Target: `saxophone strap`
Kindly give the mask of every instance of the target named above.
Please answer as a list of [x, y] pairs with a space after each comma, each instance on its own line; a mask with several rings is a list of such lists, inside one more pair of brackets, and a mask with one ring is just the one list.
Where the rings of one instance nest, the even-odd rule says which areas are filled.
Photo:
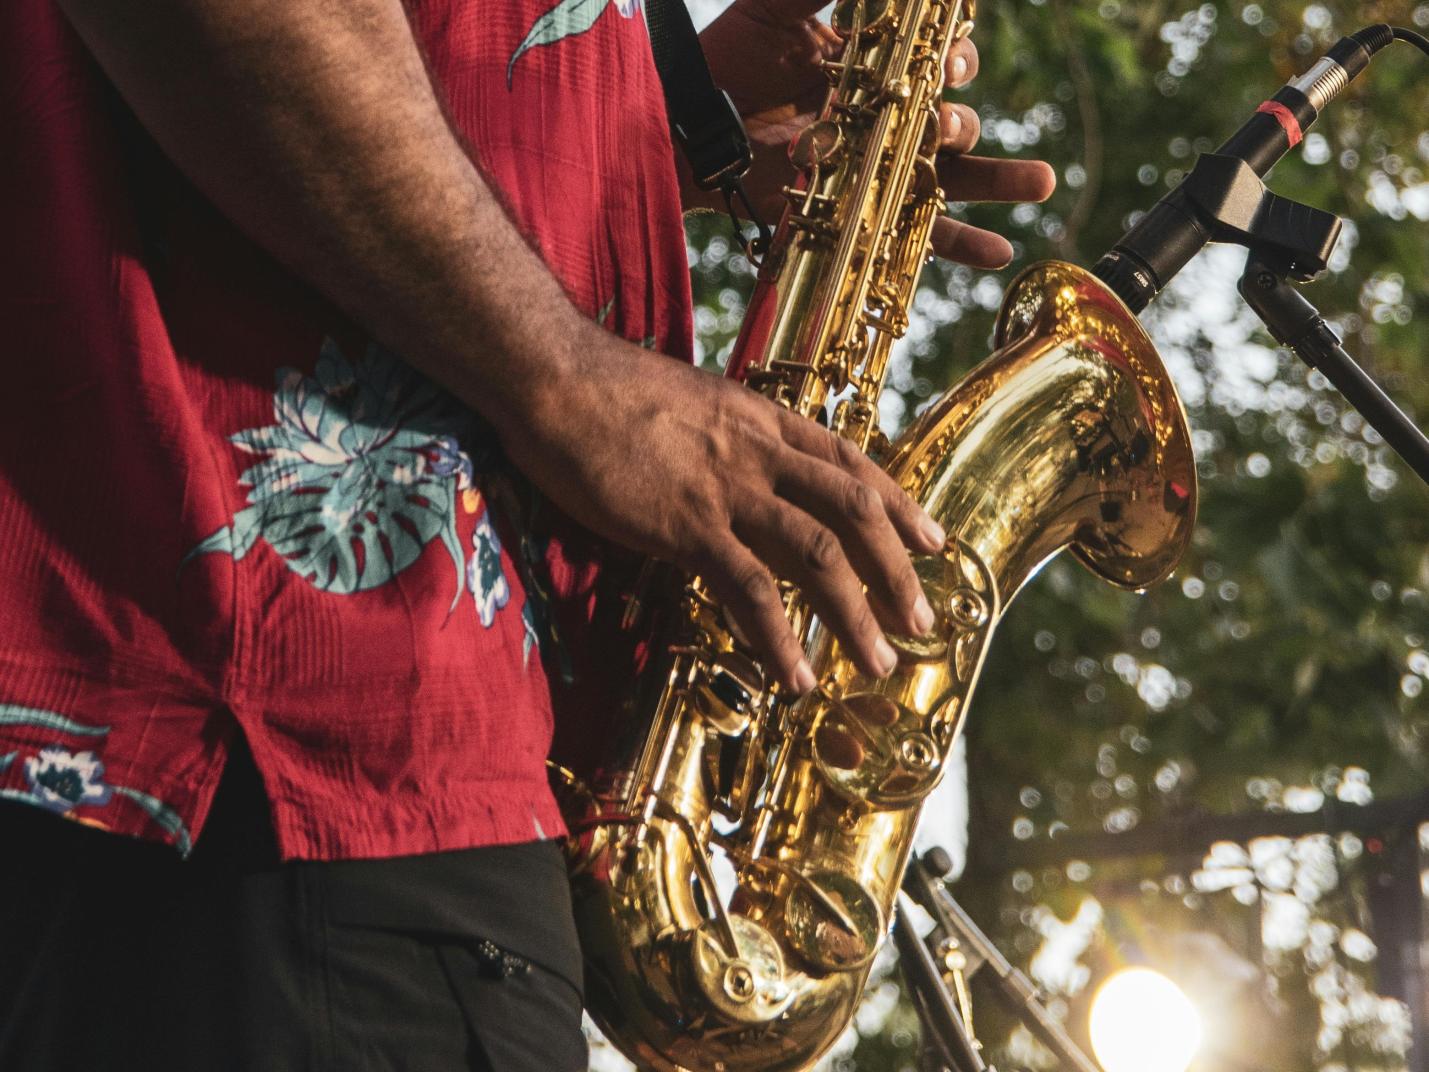
[[[771, 233], [750, 202], [741, 183], [752, 162], [752, 150], [744, 125], [728, 94], [715, 84], [685, 0], [645, 0], [645, 14], [655, 65], [661, 81], [672, 133], [690, 166], [696, 186], [708, 191], [721, 192], [742, 245], [751, 253], [767, 245]], [[745, 215], [757, 228], [760, 236], [753, 245], [744, 240], [738, 206], [742, 206]]]

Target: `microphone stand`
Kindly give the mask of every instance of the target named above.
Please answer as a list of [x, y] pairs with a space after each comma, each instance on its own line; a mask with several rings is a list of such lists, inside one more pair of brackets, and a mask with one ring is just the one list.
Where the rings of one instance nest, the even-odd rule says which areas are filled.
[[[893, 936], [901, 957], [899, 961], [924, 1030], [925, 1066], [932, 1072], [985, 1072], [989, 1067], [981, 1058], [980, 1045], [972, 1034], [966, 980], [985, 967], [992, 971], [995, 994], [1058, 1059], [1063, 1069], [1073, 1072], [1102, 1072], [1098, 1065], [1082, 1051], [1059, 1022], [1049, 1014], [1034, 983], [1010, 963], [953, 898], [941, 876], [948, 872], [950, 859], [942, 848], [933, 848], [911, 862], [905, 874]], [[910, 901], [918, 901], [933, 917], [938, 925], [927, 941], [920, 940], [907, 921]]]
[[[1250, 163], [1226, 153], [1206, 153], [1200, 157], [1175, 194], [1175, 208], [1162, 206], [1160, 215], [1136, 226], [1138, 249], [1156, 256], [1164, 249], [1176, 253], [1170, 263], [1183, 262], [1209, 240], [1237, 244], [1251, 251], [1238, 291], [1278, 341], [1324, 375], [1427, 485], [1429, 481], [1429, 440], [1352, 358], [1323, 318], [1291, 284], [1309, 282], [1324, 272], [1344, 224], [1337, 216], [1270, 192]], [[1146, 274], [1116, 250], [1100, 261], [1096, 273], [1138, 313], [1153, 293]], [[1187, 239], [1185, 220], [1194, 220], [1193, 241]]]
[[1429, 440], [1343, 348], [1340, 340], [1313, 305], [1289, 282], [1278, 258], [1261, 253], [1253, 245], [1237, 289], [1248, 305], [1257, 313], [1277, 341], [1291, 349], [1306, 364], [1322, 373], [1364, 419], [1425, 483], [1429, 485]]

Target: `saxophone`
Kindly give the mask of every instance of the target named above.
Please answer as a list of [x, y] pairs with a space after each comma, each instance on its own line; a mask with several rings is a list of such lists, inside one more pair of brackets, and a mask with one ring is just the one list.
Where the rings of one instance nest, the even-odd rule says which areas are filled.
[[1195, 515], [1195, 471], [1182, 407], [1149, 339], [1128, 309], [1092, 275], [1063, 262], [1035, 265], [1013, 282], [998, 318], [995, 352], [890, 444], [877, 429], [878, 400], [893, 341], [902, 334], [942, 197], [934, 166], [944, 59], [952, 43], [971, 30], [971, 0], [839, 0], [832, 21], [846, 41], [823, 112], [790, 147], [801, 174], [765, 259], [729, 372], [769, 397], [867, 450], [949, 533], [943, 552], [914, 559], [938, 622], [926, 636], [889, 637], [901, 659], [887, 680], [863, 675], [790, 586], [783, 586], [787, 611], [819, 681], [812, 693], [795, 699], [768, 685], [699, 578], [687, 578], [663, 608], [670, 620], [633, 693], [631, 728], [588, 780], [556, 767], [572, 830], [572, 893], [587, 966], [587, 1005], [605, 1034], [641, 1068], [722, 1072], [804, 1070], [832, 1045], [849, 1023], [888, 927], [923, 801], [937, 783], [966, 712], [992, 629], [1012, 596], [1046, 560], [1065, 548], [1112, 584], [1136, 590], [1168, 576], [1186, 547]]

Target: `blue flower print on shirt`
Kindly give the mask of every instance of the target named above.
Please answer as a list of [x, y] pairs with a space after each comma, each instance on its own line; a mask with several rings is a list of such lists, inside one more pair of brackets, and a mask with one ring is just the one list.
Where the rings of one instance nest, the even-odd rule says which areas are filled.
[[468, 454], [461, 449], [455, 438], [447, 435], [433, 442], [434, 449], [430, 459], [431, 471], [439, 477], [457, 476], [457, 490], [464, 491], [471, 489], [474, 477], [474, 468], [472, 460]]
[[456, 530], [456, 509], [462, 493], [470, 490], [474, 469], [458, 438], [475, 424], [469, 413], [391, 354], [374, 344], [354, 363], [329, 339], [323, 347], [313, 376], [286, 367], [277, 373], [273, 424], [241, 431], [230, 438], [236, 447], [261, 459], [240, 475], [250, 505], [192, 550], [185, 560], [208, 553], [224, 553], [240, 561], [262, 537], [290, 569], [320, 590], [345, 595], [377, 588], [414, 563], [429, 543], [440, 538], [454, 562], [457, 584], [452, 606], [463, 590], [463, 556]]
[[489, 628], [493, 623], [496, 611], [506, 606], [510, 596], [510, 588], [502, 567], [500, 541], [487, 512], [482, 515], [473, 534], [473, 553], [467, 565], [467, 582], [473, 596], [482, 626]]
[[109, 802], [113, 794], [113, 787], [103, 783], [104, 765], [92, 751], [72, 752], [57, 746], [42, 748], [36, 757], [27, 758], [24, 765], [25, 775], [36, 803], [45, 808], [64, 814], [80, 806], [100, 806]]
[[[58, 744], [46, 745], [20, 763], [27, 787], [23, 789], [0, 785], [0, 798], [34, 805], [92, 825], [106, 825], [80, 810], [104, 807], [120, 796], [136, 805], [171, 838], [178, 851], [186, 856], [192, 848], [191, 836], [177, 812], [165, 802], [139, 789], [105, 781], [105, 766], [98, 753], [111, 727], [86, 724], [53, 711], [0, 702], [0, 728], [15, 727], [31, 732], [40, 731], [63, 738], [78, 738], [95, 743], [92, 749], [75, 751]], [[6, 773], [20, 754], [15, 750], [0, 757], [0, 774]]]

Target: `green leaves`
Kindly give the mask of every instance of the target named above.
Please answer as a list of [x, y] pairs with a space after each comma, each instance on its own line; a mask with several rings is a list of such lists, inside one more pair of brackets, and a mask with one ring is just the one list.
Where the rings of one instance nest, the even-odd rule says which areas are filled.
[[242, 559], [262, 537], [290, 569], [321, 590], [346, 595], [379, 587], [415, 562], [429, 542], [439, 538], [453, 559], [456, 575], [455, 603], [464, 588], [463, 553], [455, 530], [456, 494], [470, 480], [472, 467], [456, 436], [472, 423], [467, 413], [393, 356], [373, 346], [354, 365], [329, 340], [311, 378], [293, 369], [280, 370], [274, 402], [275, 425], [240, 431], [231, 438], [236, 447], [261, 457], [239, 477], [249, 488], [248, 503], [231, 522], [198, 544], [184, 560], [215, 552]]
[[527, 52], [534, 48], [553, 44], [565, 38], [583, 33], [590, 29], [613, 0], [560, 0], [555, 6], [539, 16], [508, 61], [507, 76], [508, 90], [512, 87], [514, 67], [518, 59]]
[[133, 801], [142, 810], [162, 829], [169, 834], [177, 851], [184, 856], [188, 856], [192, 849], [192, 842], [190, 834], [177, 812], [161, 801], [149, 794], [139, 790], [123, 786], [114, 786], [114, 792]]
[[94, 726], [79, 722], [52, 711], [37, 709], [15, 704], [0, 704], [0, 725], [8, 725], [44, 729], [74, 736], [89, 737], [104, 737], [111, 731], [109, 726]]

